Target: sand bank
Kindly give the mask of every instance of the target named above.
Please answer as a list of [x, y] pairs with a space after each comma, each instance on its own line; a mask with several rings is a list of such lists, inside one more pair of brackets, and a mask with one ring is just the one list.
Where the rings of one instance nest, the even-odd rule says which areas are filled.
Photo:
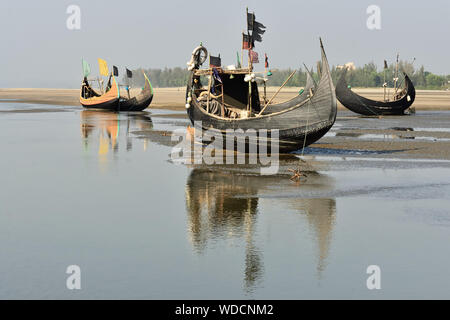
[[[0, 100], [6, 101], [13, 100], [17, 102], [46, 104], [53, 105], [60, 105], [79, 106], [79, 89], [46, 89], [24, 88], [14, 88], [12, 89], [0, 89]], [[158, 109], [183, 110], [185, 103], [185, 87], [178, 88], [154, 88], [155, 94], [150, 109]], [[450, 91], [428, 90], [417, 90], [416, 97], [414, 105], [417, 110], [450, 110]], [[353, 88], [355, 92], [368, 98], [382, 100], [384, 91], [380, 88]], [[274, 100], [274, 102], [281, 102], [289, 99], [295, 96], [299, 92], [300, 88], [289, 87], [283, 89]], [[278, 88], [276, 87], [268, 87], [266, 96], [271, 97]], [[338, 104], [340, 109], [344, 108]], [[260, 92], [262, 96], [262, 89]]]

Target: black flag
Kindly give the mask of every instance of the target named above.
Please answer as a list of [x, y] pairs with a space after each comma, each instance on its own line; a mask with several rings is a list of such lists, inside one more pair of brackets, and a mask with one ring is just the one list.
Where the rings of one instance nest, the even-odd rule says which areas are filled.
[[126, 68], [126, 73], [128, 78], [132, 78], [132, 71], [130, 71], [130, 70]]
[[253, 32], [258, 32], [256, 33], [264, 34], [265, 30], [262, 30], [266, 28], [264, 25], [256, 21], [254, 21], [253, 30]]
[[255, 19], [255, 17], [254, 13], [248, 13], [247, 11], [247, 28], [249, 31], [253, 30], [254, 23]]
[[262, 42], [262, 38], [261, 35], [255, 32], [252, 34], [252, 37], [254, 41]]
[[220, 53], [218, 57], [210, 56], [210, 67], [219, 67], [221, 66], [221, 62]]
[[113, 75], [117, 77], [119, 76], [118, 68], [115, 66], [113, 66]]
[[253, 34], [252, 32], [253, 39], [259, 42], [263, 41], [261, 36], [265, 33], [265, 30], [263, 29], [267, 28], [262, 24], [256, 21], [254, 21], [253, 26]]
[[388, 65], [386, 60], [384, 60], [384, 69], [388, 69]]
[[251, 36], [254, 41], [262, 42], [262, 37], [261, 37], [265, 32], [266, 27], [261, 23], [256, 21], [255, 18], [255, 14], [253, 13], [247, 13], [247, 25], [248, 31], [252, 32]]

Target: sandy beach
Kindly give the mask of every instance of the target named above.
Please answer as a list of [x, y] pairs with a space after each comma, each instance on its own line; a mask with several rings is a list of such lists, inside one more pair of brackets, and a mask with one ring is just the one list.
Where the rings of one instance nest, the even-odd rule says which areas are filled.
[[[0, 101], [16, 100], [15, 102], [33, 103], [53, 105], [79, 106], [79, 89], [48, 89], [26, 88], [12, 88], [10, 89], [0, 89]], [[148, 109], [184, 110], [185, 102], [185, 87], [179, 87], [177, 88], [154, 88], [154, 100]], [[450, 110], [450, 91], [428, 90], [417, 90], [416, 99], [413, 105], [417, 110]], [[353, 90], [357, 93], [371, 99], [383, 99], [383, 89], [379, 88], [354, 88]], [[275, 97], [274, 102], [281, 102], [289, 99], [295, 96], [299, 92], [301, 88], [293, 87], [286, 87]], [[268, 87], [266, 95], [270, 98], [275, 93], [278, 87]], [[345, 108], [338, 103], [338, 108], [342, 110]], [[133, 94], [139, 90], [135, 88]], [[262, 89], [260, 93], [262, 96]]]

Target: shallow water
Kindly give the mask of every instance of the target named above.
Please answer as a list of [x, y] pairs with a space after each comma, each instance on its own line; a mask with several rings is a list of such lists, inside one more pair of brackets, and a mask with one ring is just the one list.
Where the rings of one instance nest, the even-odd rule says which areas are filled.
[[[0, 186], [0, 299], [160, 298], [177, 299], [252, 298], [261, 299], [336, 298], [450, 298], [450, 208], [450, 159], [404, 159], [388, 152], [377, 153], [309, 147], [301, 157], [306, 165], [306, 175], [298, 182], [291, 182], [289, 168], [295, 168], [299, 161], [296, 155], [282, 160], [279, 175], [261, 176], [244, 166], [187, 166], [169, 161], [172, 143], [169, 132], [189, 124], [180, 113], [165, 110], [128, 114], [83, 111], [79, 108], [34, 105], [6, 102], [0, 104], [0, 163], [2, 180]], [[403, 125], [401, 116], [385, 119], [339, 120], [333, 129], [363, 126], [390, 128]], [[80, 265], [82, 289], [70, 291], [66, 287], [68, 265]], [[368, 290], [366, 269], [370, 264], [381, 267], [381, 290]], [[433, 127], [433, 123], [421, 117], [407, 117], [418, 127]], [[430, 113], [439, 128], [444, 127], [438, 114]]]

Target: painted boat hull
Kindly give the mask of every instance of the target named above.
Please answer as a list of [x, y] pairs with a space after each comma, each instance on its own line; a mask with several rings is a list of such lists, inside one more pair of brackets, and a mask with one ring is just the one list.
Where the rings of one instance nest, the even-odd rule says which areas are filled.
[[[144, 75], [146, 81], [143, 89], [138, 96], [129, 98], [120, 96], [120, 92], [115, 77], [112, 77], [111, 89], [101, 96], [91, 88], [87, 82], [83, 83], [80, 96], [80, 103], [84, 108], [93, 109], [97, 109], [115, 111], [122, 111], [126, 112], [131, 111], [143, 111], [151, 104], [153, 97], [153, 89], [149, 80], [145, 74]], [[89, 90], [95, 94], [96, 96], [89, 98], [84, 98], [83, 95], [84, 90]]]

